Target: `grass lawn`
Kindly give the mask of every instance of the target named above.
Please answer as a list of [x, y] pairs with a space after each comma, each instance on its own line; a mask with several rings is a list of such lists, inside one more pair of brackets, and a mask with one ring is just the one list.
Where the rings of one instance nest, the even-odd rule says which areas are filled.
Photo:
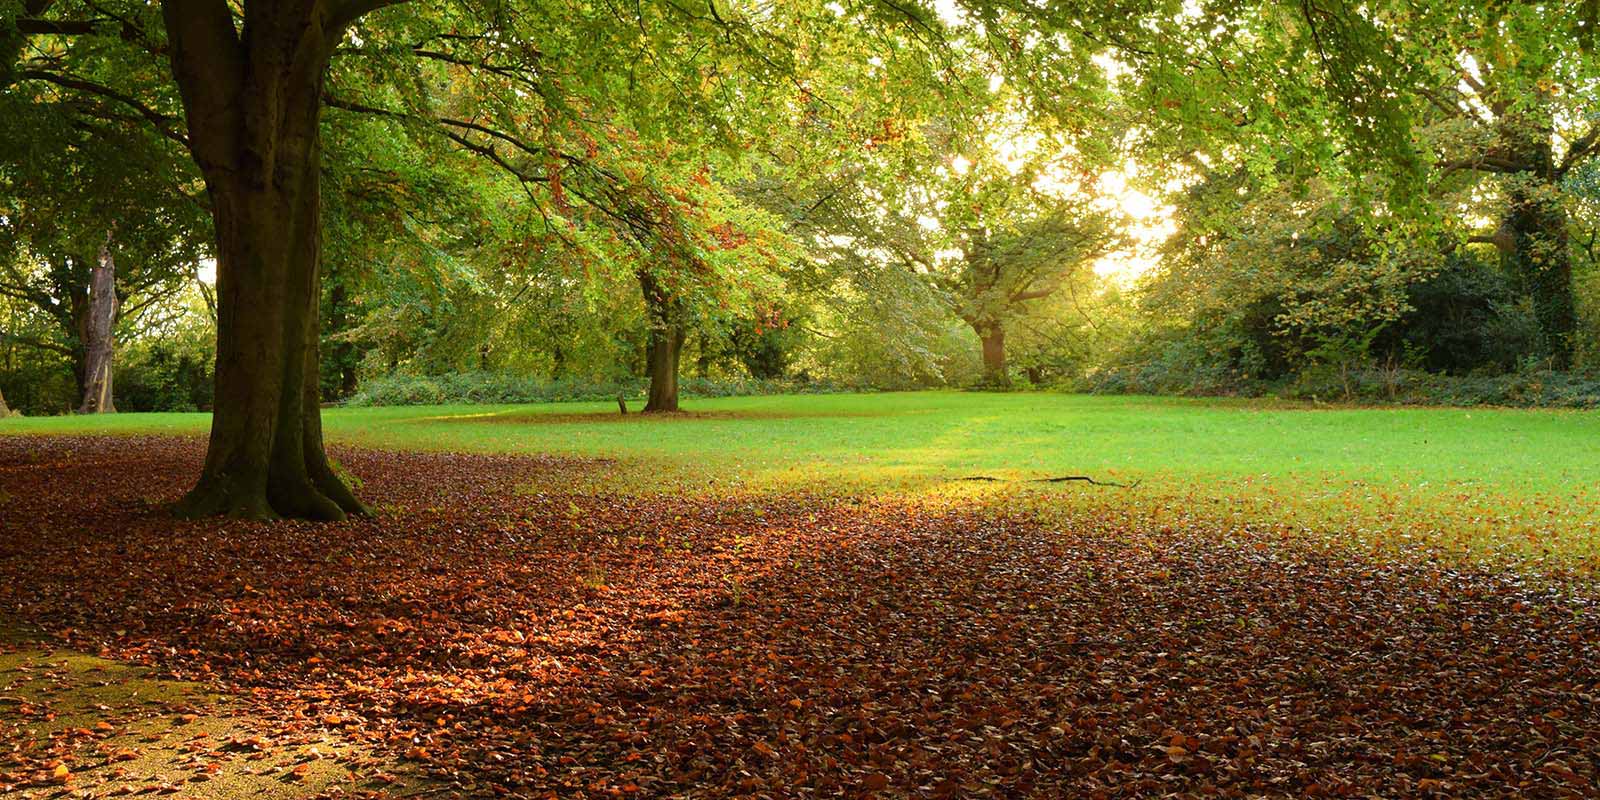
[[[334, 409], [324, 413], [329, 440], [385, 449], [505, 453], [553, 453], [616, 458], [619, 464], [601, 476], [602, 488], [616, 490], [764, 491], [815, 488], [1014, 498], [1044, 507], [1089, 514], [1106, 505], [1144, 507], [1159, 516], [1199, 514], [1229, 523], [1309, 528], [1387, 545], [1421, 543], [1585, 564], [1595, 559], [1600, 416], [1588, 412], [1493, 409], [1358, 409], [1228, 400], [937, 392], [687, 399], [688, 414], [619, 417], [611, 403]], [[0, 433], [204, 433], [205, 414], [122, 414], [104, 417], [29, 418], [0, 422]], [[1011, 482], [975, 484], [955, 480], [976, 475], [1023, 479], [1069, 474], [1140, 483], [1136, 490]]]

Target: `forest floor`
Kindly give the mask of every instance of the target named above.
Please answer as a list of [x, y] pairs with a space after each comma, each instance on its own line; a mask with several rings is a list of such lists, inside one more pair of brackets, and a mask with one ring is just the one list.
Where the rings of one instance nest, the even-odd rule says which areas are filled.
[[[377, 515], [334, 525], [173, 520], [164, 508], [192, 482], [204, 450], [197, 437], [0, 435], [0, 630], [0, 791], [26, 797], [175, 796], [344, 796], [709, 797], [1594, 796], [1600, 789], [1600, 596], [1578, 547], [1543, 547], [1519, 533], [1503, 546], [1459, 546], [1439, 520], [1387, 518], [1375, 502], [1359, 532], [1252, 519], [1308, 502], [1304, 482], [1237, 481], [1278, 498], [1251, 505], [1226, 493], [1205, 497], [1176, 471], [1084, 462], [1097, 478], [1144, 482], [1137, 488], [954, 481], [979, 473], [1015, 479], [1067, 471], [1059, 455], [949, 464], [885, 482], [737, 481], [721, 460], [747, 445], [735, 437], [701, 439], [702, 464], [664, 475], [651, 458], [598, 448], [537, 457], [335, 447]], [[1536, 512], [1589, 465], [1552, 444], [1549, 486], [1498, 490], [1544, 527]], [[1516, 450], [1544, 435], [1535, 429], [1482, 464], [1517, 477]], [[658, 439], [717, 419], [631, 421]], [[505, 409], [486, 418], [509, 438], [541, 436]], [[1415, 464], [1441, 482], [1448, 459]]]

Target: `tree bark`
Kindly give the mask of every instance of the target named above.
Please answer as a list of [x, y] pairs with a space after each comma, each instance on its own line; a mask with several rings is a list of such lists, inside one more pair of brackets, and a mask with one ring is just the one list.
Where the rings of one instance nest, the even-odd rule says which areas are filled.
[[325, 400], [340, 400], [352, 396], [358, 388], [357, 364], [359, 357], [355, 343], [338, 335], [347, 332], [352, 325], [351, 301], [345, 285], [341, 280], [329, 288], [327, 324], [328, 332], [333, 335], [327, 339], [329, 355], [337, 374], [338, 380]]
[[1543, 345], [1555, 369], [1566, 370], [1572, 366], [1578, 324], [1574, 296], [1567, 216], [1554, 187], [1540, 182], [1528, 187], [1519, 183], [1508, 192], [1509, 205], [1505, 226], [1512, 236], [1512, 248], [1508, 256], [1511, 271], [1523, 284], [1530, 297]]
[[1501, 228], [1509, 234], [1511, 249], [1507, 256], [1509, 271], [1519, 280], [1530, 297], [1544, 347], [1556, 369], [1570, 369], [1573, 360], [1577, 319], [1572, 274], [1567, 212], [1563, 206], [1560, 179], [1553, 148], [1553, 118], [1548, 106], [1543, 105], [1506, 117], [1500, 131], [1500, 141], [1506, 155], [1521, 168], [1506, 181], [1507, 209]]
[[972, 324], [981, 341], [984, 373], [983, 381], [986, 385], [1003, 388], [1009, 388], [1011, 383], [1006, 361], [1004, 327], [1000, 322], [987, 321]]
[[244, 25], [236, 31], [228, 4], [217, 0], [165, 0], [163, 8], [169, 33], [171, 59], [184, 104], [192, 152], [204, 176], [215, 222], [217, 252], [218, 336], [213, 423], [202, 476], [177, 509], [184, 516], [293, 517], [330, 520], [365, 511], [326, 459], [320, 424], [318, 322], [320, 268], [320, 118], [325, 67], [348, 19], [325, 0], [244, 4]]
[[650, 326], [648, 343], [646, 349], [646, 362], [650, 383], [644, 412], [675, 412], [679, 410], [678, 377], [682, 349], [686, 336], [678, 303], [649, 271], [640, 271], [638, 275], [646, 304], [647, 319]]
[[112, 235], [109, 232], [91, 272], [88, 301], [82, 332], [82, 346], [84, 357], [82, 369], [82, 401], [78, 410], [80, 414], [114, 413], [113, 386], [114, 326], [118, 310], [118, 302], [115, 289], [115, 267], [111, 251]]
[[645, 412], [679, 412], [678, 372], [682, 349], [686, 336], [681, 326], [664, 329], [651, 329], [648, 353], [650, 383]]
[[3, 395], [3, 391], [0, 391], [0, 419], [10, 416], [10, 411], [6, 403]]

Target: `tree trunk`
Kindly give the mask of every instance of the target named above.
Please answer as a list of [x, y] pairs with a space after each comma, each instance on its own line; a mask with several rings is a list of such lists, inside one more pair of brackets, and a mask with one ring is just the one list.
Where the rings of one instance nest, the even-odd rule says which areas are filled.
[[0, 420], [10, 416], [10, 412], [3, 395], [3, 391], [0, 391]]
[[90, 336], [92, 267], [85, 271], [79, 269], [80, 265], [93, 263], [88, 259], [82, 259], [74, 256], [65, 260], [66, 268], [62, 271], [66, 279], [58, 282], [59, 294], [66, 299], [61, 305], [57, 318], [68, 332], [69, 357], [74, 380], [74, 398], [80, 401], [87, 395], [88, 381], [88, 351], [87, 346]]
[[79, 414], [114, 413], [113, 391], [114, 325], [118, 309], [115, 287], [115, 271], [113, 258], [110, 250], [112, 236], [109, 232], [91, 272], [88, 304], [83, 326], [83, 391]]
[[1522, 169], [1506, 178], [1507, 211], [1502, 227], [1509, 235], [1511, 249], [1507, 256], [1509, 269], [1530, 296], [1543, 345], [1556, 369], [1570, 369], [1574, 352], [1577, 321], [1572, 275], [1567, 213], [1563, 205], [1553, 146], [1553, 116], [1549, 105], [1542, 103], [1506, 117], [1499, 132], [1501, 147]]
[[650, 376], [650, 384], [645, 412], [674, 412], [679, 411], [678, 372], [683, 343], [687, 335], [681, 326], [663, 329], [651, 328], [648, 352], [648, 365]]
[[1560, 370], [1570, 369], [1572, 363], [1578, 322], [1575, 305], [1566, 212], [1553, 185], [1520, 175], [1508, 193], [1509, 206], [1505, 226], [1511, 234], [1512, 248], [1508, 256], [1511, 271], [1523, 284], [1530, 297], [1544, 348], [1550, 355], [1553, 367]]
[[205, 178], [217, 235], [218, 334], [213, 423], [203, 474], [177, 510], [185, 516], [227, 515], [254, 518], [294, 517], [329, 520], [365, 511], [326, 459], [320, 425], [318, 322], [320, 267], [320, 117], [325, 66], [347, 20], [325, 2], [246, 3], [244, 25], [236, 32], [228, 3], [217, 0], [164, 0], [174, 72], [182, 94], [193, 154]]
[[675, 412], [679, 410], [678, 379], [682, 347], [686, 338], [679, 301], [647, 270], [640, 270], [638, 275], [645, 302], [649, 333], [646, 349], [646, 366], [650, 381], [645, 412]]
[[1004, 388], [1009, 388], [1011, 384], [1006, 362], [1005, 345], [1005, 334], [1003, 325], [997, 322], [974, 323], [974, 328], [981, 341], [984, 376], [983, 380], [986, 385]]
[[698, 341], [699, 346], [696, 364], [698, 376], [703, 379], [709, 378], [712, 361], [711, 336], [702, 332]]
[[331, 401], [347, 398], [354, 394], [358, 387], [358, 377], [357, 366], [360, 356], [355, 343], [340, 335], [348, 331], [352, 324], [351, 302], [345, 285], [341, 280], [328, 289], [327, 331], [330, 335], [325, 339], [329, 356], [338, 379], [323, 399]]

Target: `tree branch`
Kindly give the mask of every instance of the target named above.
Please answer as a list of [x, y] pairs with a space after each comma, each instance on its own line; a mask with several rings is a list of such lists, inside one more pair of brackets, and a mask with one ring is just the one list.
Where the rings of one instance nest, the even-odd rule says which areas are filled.
[[363, 16], [384, 7], [408, 2], [408, 0], [346, 0], [335, 4], [331, 18], [330, 31], [336, 35], [342, 35], [343, 30]]
[[72, 350], [68, 347], [39, 339], [0, 331], [0, 341], [7, 341], [26, 346], [55, 352], [70, 357], [74, 355]]
[[61, 35], [65, 36], [94, 34], [101, 20], [70, 21], [66, 20], [49, 20], [29, 18], [16, 19], [14, 24], [18, 32], [28, 35]]
[[1526, 171], [1529, 167], [1511, 159], [1485, 154], [1474, 157], [1441, 161], [1435, 164], [1436, 168], [1447, 172], [1464, 169], [1495, 173], [1508, 174]]
[[1049, 288], [1015, 292], [1009, 296], [1010, 303], [1018, 303], [1036, 299], [1041, 299], [1052, 295], [1057, 290], [1054, 288]]
[[1600, 124], [1596, 124], [1588, 132], [1572, 142], [1556, 172], [1557, 178], [1563, 177], [1583, 159], [1600, 148]]
[[137, 99], [110, 88], [78, 77], [39, 70], [24, 70], [18, 76], [19, 80], [35, 80], [113, 100], [131, 108], [147, 121], [153, 124], [163, 136], [186, 146], [188, 141], [185, 135], [169, 125], [175, 118], [154, 110]]

